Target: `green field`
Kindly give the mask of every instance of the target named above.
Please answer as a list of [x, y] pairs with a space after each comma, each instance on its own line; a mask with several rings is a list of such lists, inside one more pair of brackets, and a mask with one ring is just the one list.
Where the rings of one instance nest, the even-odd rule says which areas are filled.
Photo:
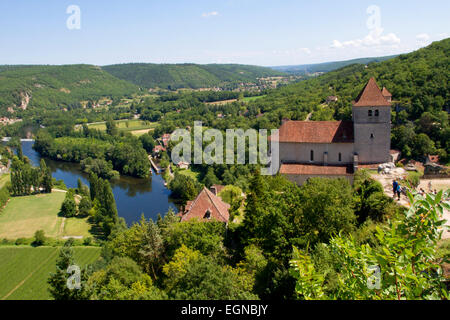
[[66, 236], [81, 236], [85, 237], [90, 235], [89, 232], [91, 226], [86, 219], [70, 218], [68, 219], [58, 216], [62, 203], [65, 197], [65, 192], [53, 192], [53, 193], [11, 198], [6, 206], [0, 214], [0, 239], [4, 238], [8, 239], [31, 238], [37, 230], [44, 230], [46, 237], [59, 238]]
[[[144, 121], [142, 120], [137, 119], [133, 120], [121, 120], [115, 121], [116, 124], [119, 131], [126, 131], [130, 132], [148, 129], [152, 129], [156, 127], [157, 123], [153, 123]], [[106, 123], [104, 122], [100, 122], [102, 123], [98, 123], [88, 124], [89, 128], [104, 131], [106, 130]]]
[[245, 103], [253, 101], [266, 97], [266, 95], [261, 95], [261, 96], [245, 97], [243, 98], [243, 102], [245, 102]]
[[[0, 300], [46, 300], [51, 299], [48, 289], [47, 280], [51, 272], [55, 272], [56, 268], [56, 262], [60, 248], [56, 247], [40, 247], [36, 248], [28, 247], [11, 247], [0, 247]], [[100, 248], [96, 247], [74, 247], [74, 262], [82, 268], [87, 264], [92, 263], [100, 256]]]

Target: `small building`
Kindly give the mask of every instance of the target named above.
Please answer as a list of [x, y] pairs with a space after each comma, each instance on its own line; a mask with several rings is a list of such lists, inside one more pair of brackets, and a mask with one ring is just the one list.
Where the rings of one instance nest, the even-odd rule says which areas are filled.
[[328, 96], [326, 100], [326, 103], [329, 104], [333, 102], [337, 102], [338, 101], [338, 97], [336, 96]]
[[160, 145], [157, 145], [153, 148], [152, 153], [154, 156], [158, 155], [162, 152], [166, 151], [166, 147], [165, 149], [164, 147]]
[[189, 163], [187, 162], [180, 161], [180, 162], [176, 164], [177, 168], [182, 169], [189, 169]]
[[168, 144], [171, 138], [171, 135], [166, 133], [167, 134], [163, 134], [163, 137], [162, 135], [161, 140], [163, 144], [163, 146], [167, 148], [168, 146]]
[[385, 88], [387, 87], [383, 87], [382, 92], [382, 94], [388, 102], [392, 102], [392, 94]]
[[190, 220], [195, 219], [206, 222], [210, 221], [214, 221], [228, 223], [230, 217], [229, 213], [230, 205], [222, 201], [221, 198], [215, 195], [209, 190], [205, 186], [195, 200], [187, 202], [186, 206], [176, 215], [181, 217], [181, 222], [189, 221]]

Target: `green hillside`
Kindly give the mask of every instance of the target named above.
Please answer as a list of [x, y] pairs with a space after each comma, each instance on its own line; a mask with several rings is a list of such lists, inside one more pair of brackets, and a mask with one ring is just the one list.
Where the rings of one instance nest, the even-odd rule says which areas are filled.
[[137, 92], [138, 88], [132, 84], [114, 77], [100, 68], [92, 65], [79, 65], [49, 66], [37, 65], [35, 66], [0, 66], [0, 111], [3, 115], [9, 107], [13, 107], [16, 112], [20, 112], [22, 104], [30, 96], [30, 100], [26, 108], [31, 109], [35, 107], [46, 107], [46, 109], [66, 107], [77, 104], [81, 101], [86, 100], [95, 100], [105, 97], [119, 97]]
[[[351, 119], [351, 103], [357, 96], [370, 77], [374, 77], [380, 87], [386, 86], [393, 95], [394, 102], [393, 113], [393, 126], [392, 147], [401, 149], [405, 156], [418, 158], [429, 153], [439, 153], [442, 159], [446, 158], [450, 151], [450, 130], [447, 111], [450, 107], [449, 79], [450, 71], [450, 39], [445, 39], [420, 50], [382, 62], [370, 64], [367, 68], [363, 65], [351, 65], [318, 77], [274, 90], [265, 97], [250, 103], [249, 109], [258, 109], [266, 115], [265, 119], [258, 120], [281, 124], [281, 118], [289, 118], [295, 120], [304, 120], [307, 114], [312, 112], [311, 120]], [[327, 96], [338, 95], [339, 101], [328, 106], [323, 104]]]
[[136, 63], [132, 64], [124, 64], [105, 66], [101, 68], [116, 77], [133, 83], [141, 87], [150, 88], [174, 89], [185, 88], [190, 88], [194, 89], [218, 86], [228, 83], [253, 82], [258, 78], [282, 75], [282, 72], [273, 70], [269, 68], [248, 65], [226, 64], [211, 64], [207, 65], [187, 64], [149, 64]]
[[324, 73], [336, 70], [352, 64], [359, 64], [366, 65], [373, 62], [380, 62], [388, 60], [396, 57], [399, 55], [391, 55], [393, 56], [376, 57], [362, 58], [343, 61], [339, 61], [329, 62], [314, 64], [294, 65], [286, 66], [280, 66], [272, 67], [272, 69], [290, 74], [301, 75], [322, 72]]

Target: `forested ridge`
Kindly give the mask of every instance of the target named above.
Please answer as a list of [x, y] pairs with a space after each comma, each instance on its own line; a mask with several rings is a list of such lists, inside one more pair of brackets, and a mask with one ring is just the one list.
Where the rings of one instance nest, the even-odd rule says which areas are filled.
[[[0, 66], [0, 112], [5, 115], [8, 108], [12, 107], [16, 113], [21, 112], [23, 108], [31, 109], [35, 108], [56, 109], [60, 109], [74, 105], [79, 105], [81, 101], [88, 100], [97, 100], [103, 97], [122, 97], [138, 91], [138, 88], [134, 85], [125, 81], [115, 78], [108, 73], [95, 66], [89, 65], [74, 65], [56, 66], [37, 65], [33, 66]], [[28, 105], [22, 103], [29, 97], [29, 101]]]
[[122, 64], [106, 66], [101, 68], [114, 76], [120, 79], [126, 80], [139, 86], [147, 88], [177, 89], [182, 88], [193, 88], [191, 89], [205, 88], [223, 85], [227, 83], [254, 82], [259, 78], [283, 75], [283, 72], [273, 70], [269, 68], [248, 65], [228, 64], [211, 64], [207, 65], [189, 64], [156, 64], [134, 63], [130, 64]]

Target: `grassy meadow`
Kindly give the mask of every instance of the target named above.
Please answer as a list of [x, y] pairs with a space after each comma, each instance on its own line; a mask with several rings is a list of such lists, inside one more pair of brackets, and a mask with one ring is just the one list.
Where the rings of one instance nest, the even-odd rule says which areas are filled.
[[89, 230], [91, 226], [86, 219], [72, 218], [65, 219], [59, 216], [61, 205], [65, 197], [65, 192], [53, 192], [50, 194], [42, 194], [20, 197], [11, 197], [7, 205], [0, 213], [0, 239], [6, 238], [7, 239], [31, 238], [37, 230], [44, 230], [46, 236], [53, 238], [60, 238], [68, 236], [81, 236], [85, 237], [90, 236]]
[[[51, 299], [48, 289], [47, 279], [50, 273], [55, 272], [56, 268], [56, 261], [58, 257], [60, 248], [58, 247], [11, 247], [0, 247], [0, 300], [46, 300]], [[74, 254], [75, 263], [81, 267], [94, 262], [99, 257], [101, 248], [95, 247], [74, 247]]]

